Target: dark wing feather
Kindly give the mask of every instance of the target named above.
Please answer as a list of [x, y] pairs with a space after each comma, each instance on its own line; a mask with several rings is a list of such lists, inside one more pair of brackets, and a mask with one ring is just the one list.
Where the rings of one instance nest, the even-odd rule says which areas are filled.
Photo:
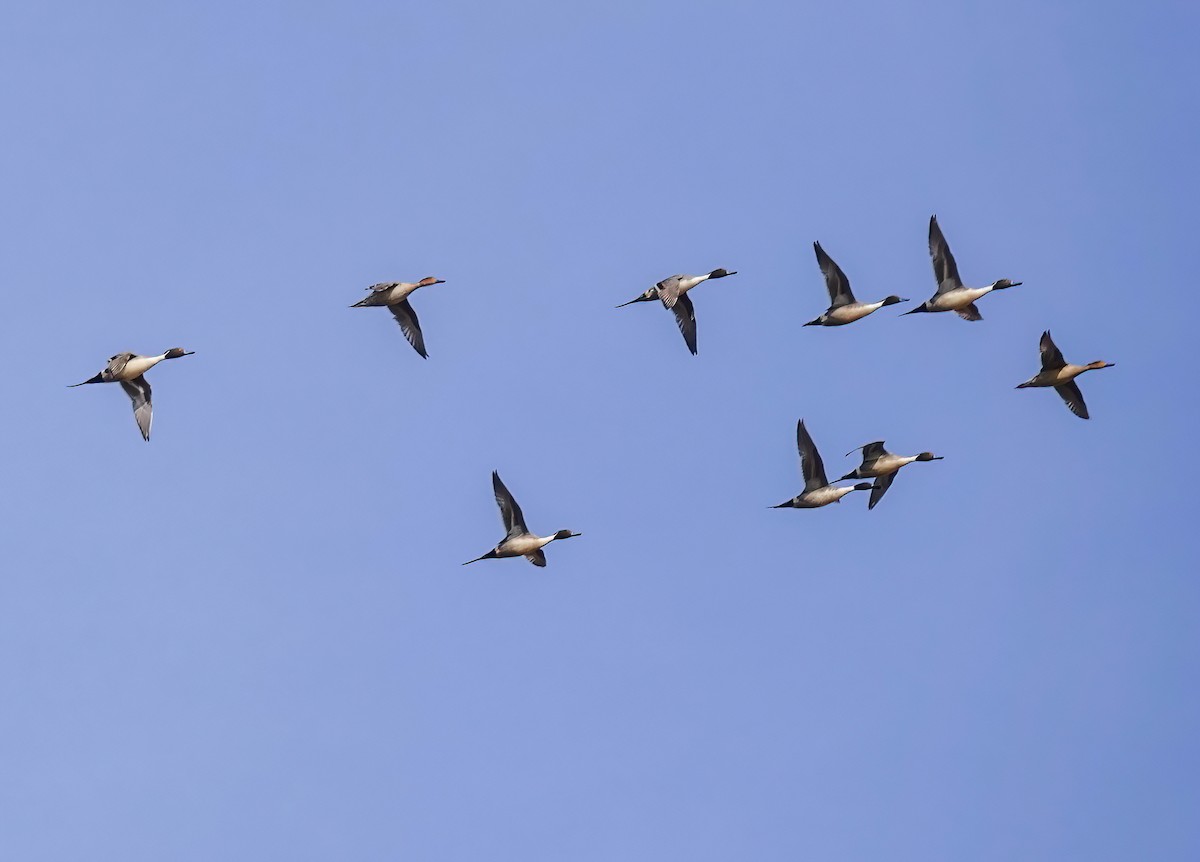
[[407, 340], [423, 358], [428, 358], [423, 337], [417, 316], [415, 312], [406, 298], [400, 302], [390, 305], [389, 308], [400, 326]]
[[672, 309], [675, 316], [678, 328], [683, 336], [688, 348], [693, 355], [697, 354], [697, 331], [693, 303], [686, 294], [682, 294], [677, 297]]
[[894, 480], [898, 472], [896, 471], [882, 476], [876, 477], [873, 483], [870, 495], [868, 506], [869, 510], [874, 508], [884, 495]]
[[797, 445], [801, 460], [802, 474], [805, 481], [805, 492], [825, 487], [828, 483], [823, 462], [811, 437], [805, 426], [804, 421], [800, 420], [797, 427]]
[[528, 554], [524, 555], [526, 559], [534, 565], [540, 567], [546, 567], [546, 559], [542, 549], [538, 549]]
[[819, 266], [824, 276], [829, 294], [832, 308], [852, 304], [856, 301], [847, 278], [841, 269], [824, 250], [819, 243], [814, 242], [814, 248]]
[[501, 513], [503, 523], [506, 530], [506, 538], [524, 534], [528, 532], [521, 509], [496, 472], [494, 470], [493, 477], [494, 496]]
[[1089, 414], [1081, 392], [1075, 380], [1054, 387], [1070, 410], [1077, 416], [1084, 419], [1090, 419]]
[[145, 441], [149, 441], [152, 421], [151, 386], [142, 375], [133, 380], [120, 382], [123, 389], [131, 399], [136, 422]]
[[956, 263], [935, 216], [931, 216], [929, 228], [929, 247], [936, 279], [938, 283], [938, 294], [962, 287]]
[[965, 320], [974, 322], [981, 321], [983, 317], [976, 305], [971, 303], [955, 312]]
[[1061, 351], [1054, 343], [1048, 330], [1042, 334], [1039, 344], [1042, 370], [1047, 371], [1059, 369], [1065, 365], [1065, 359]]
[[885, 442], [881, 440], [866, 444], [862, 447], [862, 459], [864, 465], [876, 460], [881, 456], [886, 453]]

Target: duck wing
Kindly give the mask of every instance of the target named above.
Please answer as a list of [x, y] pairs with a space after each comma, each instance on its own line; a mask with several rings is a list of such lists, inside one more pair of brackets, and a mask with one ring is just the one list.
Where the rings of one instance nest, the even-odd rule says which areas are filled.
[[1054, 387], [1073, 414], [1084, 419], [1090, 419], [1089, 414], [1081, 392], [1075, 380]]
[[1039, 342], [1042, 371], [1049, 371], [1065, 367], [1065, 359], [1061, 351], [1052, 340], [1050, 333], [1047, 329], [1042, 335]]
[[136, 422], [144, 439], [149, 442], [152, 420], [151, 386], [143, 375], [129, 381], [120, 381], [120, 385], [131, 399]]
[[414, 310], [406, 298], [400, 302], [390, 305], [389, 308], [403, 332], [406, 338], [420, 356], [427, 358], [425, 345], [418, 318]]
[[835, 308], [856, 303], [847, 277], [841, 269], [824, 250], [818, 242], [814, 242], [813, 246], [820, 269], [824, 276], [830, 298], [831, 308]]
[[958, 273], [957, 265], [938, 223], [935, 215], [931, 217], [929, 228], [929, 248], [936, 280], [938, 284], [937, 295], [962, 287], [962, 283]]
[[884, 495], [894, 480], [898, 472], [897, 471], [874, 478], [868, 505], [869, 510], [874, 508]]
[[677, 325], [692, 355], [697, 355], [697, 329], [693, 303], [686, 294], [679, 294], [672, 306], [669, 306], [675, 315]]
[[956, 313], [965, 320], [974, 322], [981, 321], [983, 317], [975, 303], [971, 303], [956, 311]]
[[881, 440], [865, 444], [861, 447], [862, 453], [862, 466], [867, 466], [878, 460], [882, 455], [886, 454], [885, 441]]
[[823, 462], [811, 437], [805, 426], [802, 418], [797, 424], [797, 445], [801, 461], [802, 474], [805, 481], [805, 493], [824, 487], [829, 484], [827, 479]]
[[524, 555], [526, 559], [534, 565], [540, 567], [544, 567], [547, 565], [545, 555], [542, 549], [538, 549], [530, 553]]
[[493, 471], [493, 483], [495, 499], [500, 510], [504, 526], [506, 530], [506, 538], [510, 538], [528, 533], [522, 511], [517, 503], [498, 475], [497, 471]]

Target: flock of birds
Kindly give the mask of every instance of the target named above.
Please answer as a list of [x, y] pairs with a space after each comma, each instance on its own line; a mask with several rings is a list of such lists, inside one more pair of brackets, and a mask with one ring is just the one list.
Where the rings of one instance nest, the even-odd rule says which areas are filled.
[[[842, 487], [829, 482], [816, 446], [802, 419], [797, 424], [797, 442], [805, 489], [793, 498], [771, 508], [818, 508], [834, 503], [856, 490], [871, 491], [867, 509], [874, 509], [892, 484], [899, 470], [908, 464], [943, 459], [929, 451], [906, 457], [887, 452], [884, 441], [871, 442], [850, 451], [862, 451], [862, 464], [836, 481], [873, 479]], [[976, 302], [991, 292], [1021, 285], [1004, 278], [979, 288], [966, 287], [959, 276], [957, 265], [935, 216], [929, 222], [929, 248], [938, 289], [931, 298], [904, 314], [953, 311], [969, 322], [983, 319]], [[149, 442], [152, 422], [151, 387], [144, 374], [160, 362], [193, 354], [181, 348], [172, 348], [159, 355], [146, 356], [125, 352], [111, 357], [103, 371], [73, 387], [96, 383], [119, 382], [132, 401], [136, 423], [144, 439]], [[562, 529], [547, 537], [538, 536], [528, 529], [521, 509], [496, 472], [492, 472], [493, 490], [507, 534], [492, 550], [462, 565], [486, 559], [522, 556], [538, 567], [547, 565], [543, 549], [550, 542], [582, 535]], [[894, 294], [869, 304], [856, 300], [847, 276], [817, 242], [813, 247], [829, 293], [829, 309], [804, 325], [841, 326], [863, 319], [880, 308], [909, 301]], [[1015, 388], [1054, 387], [1073, 414], [1087, 420], [1090, 415], [1075, 378], [1086, 371], [1109, 367], [1114, 363], [1097, 361], [1082, 365], [1068, 363], [1047, 330], [1040, 338], [1041, 371]], [[719, 268], [702, 275], [678, 274], [662, 280], [620, 307], [658, 299], [673, 315], [690, 353], [697, 354], [697, 333], [694, 306], [687, 293], [705, 281], [734, 276], [737, 272]], [[419, 288], [445, 282], [428, 276], [417, 282], [391, 282], [372, 285], [366, 298], [350, 307], [386, 307], [391, 311], [408, 342], [421, 357], [428, 357], [419, 320], [408, 299]]]

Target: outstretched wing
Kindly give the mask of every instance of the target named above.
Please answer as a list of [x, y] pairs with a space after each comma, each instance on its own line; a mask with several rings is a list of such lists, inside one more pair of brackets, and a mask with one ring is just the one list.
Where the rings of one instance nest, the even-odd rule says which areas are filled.
[[546, 559], [542, 549], [538, 549], [523, 556], [534, 565], [540, 567], [546, 567]]
[[521, 509], [496, 472], [493, 471], [493, 483], [495, 498], [501, 513], [503, 523], [506, 530], [506, 538], [524, 534], [528, 532]]
[[965, 320], [974, 322], [981, 321], [983, 317], [976, 305], [971, 303], [956, 311], [956, 313]]
[[813, 245], [819, 266], [824, 276], [829, 294], [831, 305], [834, 308], [855, 303], [855, 298], [852, 293], [848, 279], [840, 268], [824, 250], [817, 241]]
[[894, 480], [899, 471], [897, 471], [881, 476], [875, 478], [870, 494], [868, 506], [869, 510], [874, 508], [884, 495]]
[[693, 303], [686, 294], [679, 295], [671, 308], [675, 316], [678, 327], [690, 351], [693, 355], [697, 354], [697, 330]]
[[142, 375], [130, 381], [120, 381], [122, 387], [131, 399], [136, 422], [145, 441], [149, 441], [152, 421], [151, 386]]
[[962, 287], [962, 283], [958, 273], [956, 263], [934, 214], [931, 218], [929, 228], [929, 248], [932, 260], [935, 278], [938, 283], [938, 294]]
[[428, 358], [423, 337], [417, 315], [406, 298], [398, 303], [392, 304], [389, 308], [400, 326], [406, 338], [421, 357]]
[[665, 307], [673, 309], [676, 303], [682, 296], [679, 290], [681, 276], [676, 275], [668, 278], [656, 284], [659, 298]]
[[1077, 416], [1084, 419], [1090, 419], [1089, 414], [1081, 392], [1075, 380], [1056, 386], [1056, 390], [1071, 411]]
[[811, 437], [805, 426], [803, 418], [797, 424], [797, 445], [801, 460], [802, 474], [805, 481], [805, 493], [828, 485], [827, 479], [823, 462]]
[[861, 447], [862, 453], [862, 463], [865, 466], [875, 461], [884, 454], [886, 454], [885, 441], [876, 441], [866, 444]]
[[1049, 371], [1061, 368], [1066, 364], [1065, 359], [1061, 351], [1052, 340], [1050, 333], [1047, 329], [1042, 335], [1039, 343], [1041, 359], [1041, 366], [1043, 371]]

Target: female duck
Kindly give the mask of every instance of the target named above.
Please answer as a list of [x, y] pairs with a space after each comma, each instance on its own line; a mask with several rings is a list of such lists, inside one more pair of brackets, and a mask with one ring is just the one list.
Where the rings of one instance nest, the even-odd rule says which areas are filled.
[[1096, 361], [1083, 365], [1067, 364], [1062, 353], [1053, 342], [1049, 331], [1045, 331], [1040, 338], [1040, 349], [1042, 370], [1027, 381], [1018, 385], [1016, 388], [1044, 387], [1054, 387], [1069, 409], [1077, 416], [1084, 419], [1090, 419], [1088, 410], [1075, 378], [1086, 371], [1112, 367], [1114, 363]]
[[400, 326], [405, 337], [422, 358], [428, 358], [423, 336], [417, 316], [407, 298], [412, 293], [421, 287], [444, 283], [441, 279], [426, 277], [415, 283], [400, 282], [396, 283], [379, 283], [366, 288], [372, 293], [366, 298], [350, 307], [362, 307], [387, 306]]
[[975, 301], [992, 291], [1010, 288], [1022, 283], [1001, 279], [985, 287], [977, 288], [965, 288], [959, 276], [956, 263], [934, 215], [930, 219], [929, 232], [929, 248], [938, 288], [934, 296], [918, 307], [900, 316], [921, 312], [933, 312], [954, 311], [965, 320], [978, 321], [984, 319], [975, 305]]
[[536, 566], [546, 567], [546, 559], [542, 548], [554, 540], [565, 539], [582, 535], [568, 530], [561, 530], [548, 537], [540, 537], [530, 532], [525, 523], [522, 511], [496, 472], [492, 475], [495, 498], [501, 513], [506, 532], [505, 538], [492, 550], [478, 558], [468, 561], [464, 565], [486, 559], [523, 556]]
[[888, 296], [884, 300], [872, 303], [861, 303], [856, 300], [851, 290], [849, 282], [841, 268], [831, 259], [818, 242], [814, 242], [813, 247], [829, 293], [831, 305], [821, 316], [803, 325], [839, 326], [857, 321], [882, 307], [908, 301], [895, 295]]
[[137, 424], [145, 441], [149, 441], [152, 422], [151, 388], [149, 382], [144, 379], [144, 373], [162, 361], [194, 354], [181, 348], [172, 348], [163, 354], [154, 356], [143, 356], [127, 352], [118, 354], [110, 358], [106, 367], [95, 376], [79, 384], [72, 384], [69, 388], [96, 383], [119, 382], [131, 399]]
[[852, 486], [838, 487], [831, 486], [828, 482], [822, 460], [809, 433], [802, 418], [797, 424], [797, 445], [801, 461], [802, 472], [805, 482], [804, 491], [796, 497], [771, 508], [818, 508], [837, 502], [843, 497], [855, 490], [870, 490], [872, 486], [868, 483], [860, 483]]

